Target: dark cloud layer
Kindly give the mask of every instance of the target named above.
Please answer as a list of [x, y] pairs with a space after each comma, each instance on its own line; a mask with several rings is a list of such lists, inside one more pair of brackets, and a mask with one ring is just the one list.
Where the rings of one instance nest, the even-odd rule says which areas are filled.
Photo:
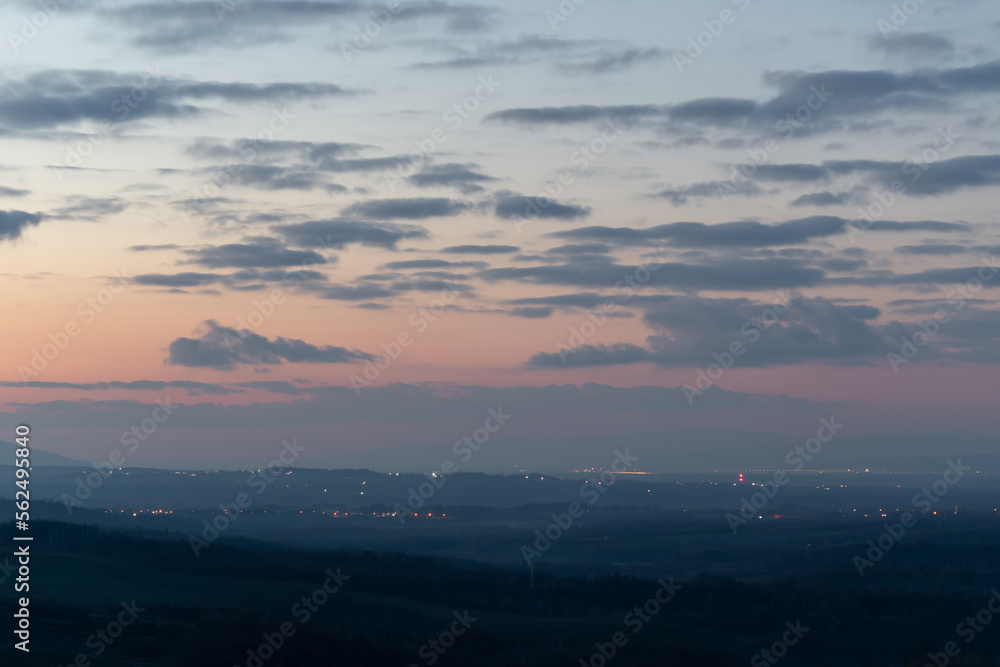
[[276, 239], [270, 238], [258, 238], [246, 243], [233, 243], [206, 247], [185, 251], [191, 259], [187, 262], [210, 268], [250, 268], [269, 268], [324, 264], [328, 261], [324, 257], [313, 251], [289, 249]]
[[[816, 286], [822, 282], [825, 274], [822, 270], [808, 266], [797, 260], [782, 258], [765, 260], [720, 258], [707, 260], [700, 264], [665, 262], [649, 272], [650, 277], [643, 285], [647, 287], [669, 288], [682, 291], [715, 290], [753, 291], [786, 287]], [[617, 284], [623, 284], [626, 278], [634, 278], [638, 267], [621, 265], [608, 260], [597, 261], [592, 257], [588, 256], [546, 266], [493, 268], [482, 271], [479, 276], [488, 281], [510, 280], [528, 284], [553, 285], [568, 285], [589, 288], [610, 288]]]
[[377, 220], [400, 219], [421, 219], [453, 216], [470, 209], [470, 204], [446, 198], [400, 198], [398, 199], [382, 199], [360, 202], [349, 207], [342, 212], [346, 216], [355, 216]]
[[489, 176], [474, 170], [475, 165], [449, 163], [438, 165], [428, 165], [418, 172], [409, 177], [408, 181], [415, 186], [420, 188], [433, 187], [453, 187], [465, 194], [480, 192], [484, 189], [478, 184], [497, 180]]
[[240, 393], [240, 390], [231, 388], [224, 385], [190, 381], [161, 381], [142, 380], [138, 381], [116, 381], [81, 383], [37, 381], [21, 382], [0, 382], [0, 386], [18, 388], [67, 389], [85, 391], [103, 391], [116, 390], [139, 391], [162, 391], [172, 389], [179, 389], [193, 395], [205, 394], [222, 395]]
[[531, 219], [536, 218], [566, 220], [573, 220], [587, 217], [592, 210], [587, 207], [559, 203], [543, 197], [531, 197], [519, 195], [504, 195], [497, 203], [495, 207], [495, 216], [504, 219], [524, 218]]
[[0, 241], [19, 238], [25, 229], [32, 226], [36, 226], [40, 223], [42, 218], [39, 214], [33, 214], [22, 211], [14, 210], [6, 211], [0, 210]]
[[806, 299], [801, 297], [767, 303], [754, 302], [746, 299], [709, 299], [679, 296], [664, 299], [647, 310], [644, 321], [657, 332], [648, 338], [647, 347], [628, 344], [606, 346], [584, 345], [569, 353], [538, 353], [528, 363], [535, 367], [568, 367], [650, 362], [669, 367], [698, 368], [717, 362], [715, 355], [729, 355], [734, 342], [741, 343], [743, 350], [734, 363], [744, 368], [819, 361], [835, 364], [869, 365], [894, 347], [888, 333], [865, 323], [878, 312], [836, 305], [822, 298]]
[[942, 35], [931, 33], [908, 32], [899, 34], [891, 33], [884, 35], [873, 35], [867, 42], [869, 48], [894, 56], [898, 56], [910, 58], [939, 58], [951, 55], [956, 50], [953, 42]]
[[798, 71], [770, 71], [763, 76], [764, 86], [776, 89], [776, 94], [764, 101], [740, 98], [706, 97], [672, 105], [639, 104], [602, 106], [589, 105], [513, 108], [491, 113], [485, 119], [532, 127], [596, 122], [615, 119], [625, 122], [640, 121], [653, 124], [671, 133], [683, 134], [686, 128], [722, 128], [786, 133], [779, 122], [805, 105], [813, 120], [803, 134], [843, 129], [842, 121], [864, 116], [869, 121], [874, 114], [883, 112], [925, 110], [929, 108], [944, 109], [955, 104], [960, 97], [1000, 92], [1000, 60], [966, 67], [913, 70], [908, 72], [831, 70], [812, 73]]
[[[148, 0], [113, 4], [91, 3], [74, 3], [62, 11], [92, 14], [103, 21], [112, 23], [132, 36], [133, 45], [161, 52], [185, 52], [196, 49], [220, 48], [249, 48], [263, 44], [287, 42], [307, 31], [328, 31], [343, 30], [343, 22], [357, 22], [360, 27], [372, 19], [373, 5], [353, 0], [256, 0], [252, 2], [195, 0], [176, 2], [172, 0]], [[395, 22], [442, 21], [449, 32], [459, 34], [481, 32], [497, 20], [499, 10], [475, 5], [446, 3], [435, 0], [416, 0], [405, 5], [405, 11], [399, 11], [391, 18]], [[353, 35], [342, 42], [351, 48]]]
[[[594, 226], [555, 232], [551, 236], [564, 239], [601, 241], [621, 245], [644, 245], [663, 241], [677, 247], [758, 247], [797, 244], [844, 233], [851, 221], [833, 216], [814, 216], [773, 224], [767, 224], [751, 221], [711, 224], [688, 222], [669, 223], [648, 228]], [[898, 222], [893, 221], [877, 221], [865, 227], [872, 231], [895, 232], [918, 231], [951, 232], [969, 230], [967, 224], [932, 221]]]
[[518, 252], [520, 248], [516, 246], [504, 245], [476, 245], [463, 245], [446, 247], [441, 250], [442, 253], [457, 254], [475, 254], [482, 255], [505, 254]]
[[272, 340], [249, 331], [241, 332], [209, 320], [204, 323], [202, 333], [196, 338], [180, 337], [169, 344], [168, 363], [172, 365], [230, 370], [242, 365], [277, 365], [283, 363], [349, 363], [373, 359], [373, 355], [340, 347], [312, 345], [301, 340], [278, 337]]
[[[756, 171], [755, 178], [770, 181], [796, 184], [826, 182], [848, 177], [865, 177], [884, 188], [890, 188], [895, 181], [901, 184], [905, 194], [916, 196], [934, 196], [951, 193], [965, 188], [992, 187], [1000, 184], [1000, 155], [969, 155], [931, 161], [918, 160], [896, 161], [853, 160], [828, 161], [818, 165], [808, 164], [761, 165]], [[827, 193], [815, 193], [804, 203], [836, 203], [857, 202], [857, 197], [832, 196]], [[868, 194], [866, 201], [875, 201], [873, 194]]]
[[431, 234], [421, 226], [392, 223], [383, 223], [346, 220], [323, 220], [276, 226], [273, 230], [291, 243], [303, 247], [312, 247], [340, 249], [352, 244], [390, 249], [394, 249], [400, 241], [410, 239], [427, 239]]
[[9, 81], [0, 87], [0, 122], [11, 128], [32, 129], [65, 127], [79, 123], [107, 121], [113, 124], [151, 118], [177, 119], [202, 114], [210, 109], [201, 103], [214, 100], [239, 104], [268, 103], [287, 103], [294, 100], [313, 99], [350, 94], [344, 89], [331, 83], [290, 83], [257, 84], [233, 82], [192, 81], [172, 78], [160, 71], [142, 72], [131, 75], [101, 70], [48, 70], [29, 75], [20, 81]]

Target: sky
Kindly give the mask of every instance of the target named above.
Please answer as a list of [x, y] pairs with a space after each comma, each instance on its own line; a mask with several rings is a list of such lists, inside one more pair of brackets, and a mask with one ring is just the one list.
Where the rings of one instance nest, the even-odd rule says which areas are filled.
[[718, 0], [711, 2], [453, 2], [414, 0], [372, 3], [317, 0], [115, 1], [11, 1], [0, 6], [0, 308], [0, 440], [28, 422], [38, 448], [93, 463], [123, 451], [127, 466], [238, 467], [267, 462], [292, 438], [307, 446], [301, 466], [435, 470], [466, 436], [483, 440], [461, 470], [558, 470], [610, 465], [618, 448], [631, 447], [640, 469], [662, 472], [780, 466], [786, 450], [815, 436], [823, 418], [844, 424], [823, 454], [829, 461], [996, 452], [1000, 349], [998, 186], [1000, 182], [1000, 55], [994, 39], [1000, 20], [996, 3]]

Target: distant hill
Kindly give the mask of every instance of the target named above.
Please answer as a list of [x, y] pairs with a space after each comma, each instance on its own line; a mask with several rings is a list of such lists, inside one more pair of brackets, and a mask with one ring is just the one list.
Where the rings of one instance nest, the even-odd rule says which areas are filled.
[[873, 472], [898, 472], [927, 473], [942, 472], [948, 468], [947, 461], [960, 459], [963, 465], [972, 466], [973, 470], [984, 472], [1000, 472], [1000, 453], [989, 453], [989, 454], [925, 456], [878, 458], [861, 458], [828, 462], [807, 467], [811, 470], [863, 470], [867, 468]]
[[[70, 466], [75, 467], [82, 466], [90, 466], [91, 464], [85, 461], [76, 460], [32, 447], [31, 450], [31, 460], [32, 466]], [[0, 440], [0, 465], [14, 465], [15, 451], [18, 445], [6, 441]]]

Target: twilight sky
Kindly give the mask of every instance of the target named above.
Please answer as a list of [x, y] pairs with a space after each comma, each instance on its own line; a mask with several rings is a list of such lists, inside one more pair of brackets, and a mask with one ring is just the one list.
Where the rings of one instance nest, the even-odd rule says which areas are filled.
[[788, 448], [814, 435], [822, 418], [836, 417], [845, 427], [823, 454], [827, 459], [996, 452], [1000, 349], [998, 188], [1000, 184], [1000, 7], [986, 0], [885, 2], [763, 0], [467, 3], [424, 0], [372, 3], [313, 0], [119, 1], [51, 0], [0, 4], [0, 308], [0, 440], [22, 421], [34, 426], [36, 447], [87, 461], [103, 461], [137, 427], [141, 445], [126, 453], [127, 465], [250, 466], [271, 460], [289, 437], [308, 446], [301, 465], [432, 470], [496, 408], [512, 415], [461, 469], [494, 471], [518, 466], [549, 470], [610, 465], [616, 448], [631, 447], [641, 469], [662, 471], [780, 465]]

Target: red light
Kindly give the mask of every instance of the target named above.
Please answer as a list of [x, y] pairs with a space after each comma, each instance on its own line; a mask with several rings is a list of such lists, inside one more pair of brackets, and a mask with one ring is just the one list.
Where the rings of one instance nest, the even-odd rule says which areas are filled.
[[739, 482], [744, 482], [744, 476], [741, 472], [741, 474], [739, 474]]

